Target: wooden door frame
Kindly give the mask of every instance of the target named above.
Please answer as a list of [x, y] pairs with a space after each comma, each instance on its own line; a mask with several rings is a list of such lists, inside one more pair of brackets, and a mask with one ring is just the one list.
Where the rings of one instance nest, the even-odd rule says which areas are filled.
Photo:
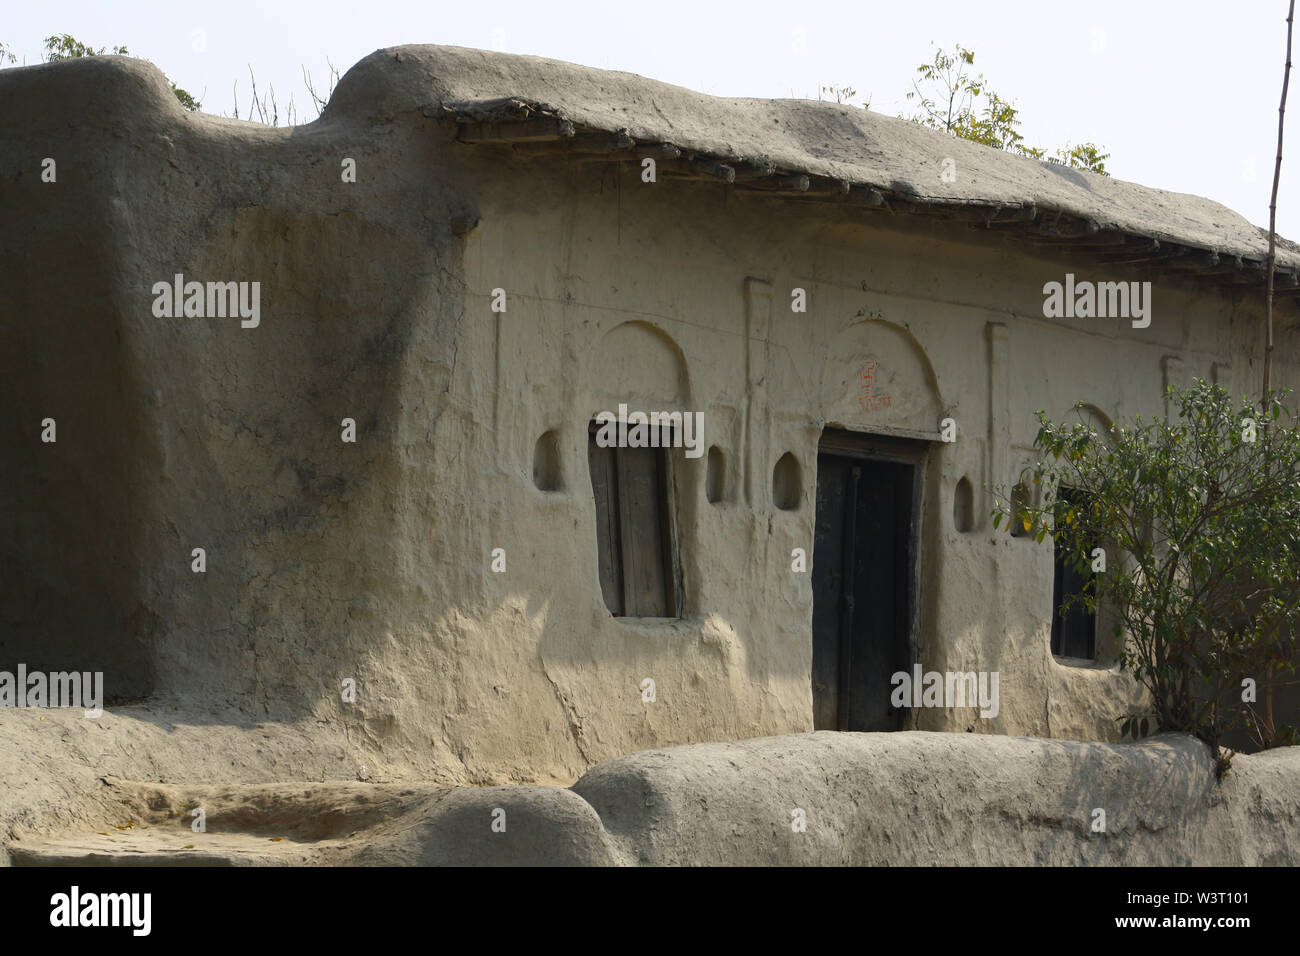
[[[908, 586], [906, 615], [907, 625], [907, 652], [910, 666], [919, 661], [920, 589], [922, 573], [922, 513], [926, 484], [926, 468], [933, 442], [854, 431], [827, 425], [822, 429], [817, 448], [817, 456], [825, 454], [868, 461], [879, 461], [913, 466], [912, 495], [908, 530], [908, 566], [905, 570]], [[838, 722], [844, 724], [848, 718], [842, 716]], [[840, 703], [847, 707], [847, 700]]]

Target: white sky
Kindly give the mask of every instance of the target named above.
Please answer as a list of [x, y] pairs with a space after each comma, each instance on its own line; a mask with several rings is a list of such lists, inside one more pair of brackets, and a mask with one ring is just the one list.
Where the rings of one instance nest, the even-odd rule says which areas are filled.
[[[10, 3], [0, 29], [0, 39], [30, 65], [40, 61], [44, 36], [66, 32], [95, 47], [121, 45], [157, 64], [174, 82], [202, 99], [206, 112], [229, 114], [233, 107], [232, 84], [237, 79], [242, 112], [248, 100], [250, 63], [261, 87], [273, 84], [282, 103], [291, 91], [300, 113], [314, 119], [300, 75], [303, 65], [321, 82], [327, 56], [342, 72], [368, 53], [385, 46], [424, 43], [503, 49], [640, 74], [716, 95], [815, 98], [821, 85], [853, 86], [882, 113], [912, 112], [904, 98], [918, 64], [932, 57], [931, 41], [949, 48], [957, 41], [977, 52], [976, 66], [994, 90], [1020, 108], [1026, 143], [1051, 147], [1092, 140], [1113, 154], [1106, 167], [1117, 178], [1213, 198], [1266, 227], [1285, 45], [1286, 0], [1155, 2], [1151, 0], [1092, 0], [1086, 5], [1047, 0], [959, 2], [937, 0], [776, 3], [759, 0], [726, 3], [617, 0], [598, 2], [540, 2], [364, 0], [358, 3], [225, 0], [220, 3], [63, 1], [56, 3]], [[1300, 34], [1278, 213], [1279, 233], [1300, 239], [1300, 177]], [[794, 31], [804, 32], [804, 51], [795, 51]]]

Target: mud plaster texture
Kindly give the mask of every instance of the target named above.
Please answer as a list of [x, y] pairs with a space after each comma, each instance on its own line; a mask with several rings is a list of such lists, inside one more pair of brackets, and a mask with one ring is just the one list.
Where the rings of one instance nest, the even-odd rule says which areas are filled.
[[[28, 748], [60, 728], [57, 762], [19, 753], [6, 781], [43, 765], [50, 797], [9, 810], [13, 826], [82, 822], [114, 805], [99, 776], [180, 786], [367, 779], [393, 785], [571, 784], [595, 766], [641, 750], [811, 731], [811, 582], [790, 570], [791, 549], [812, 547], [818, 437], [826, 426], [933, 441], [925, 462], [914, 649], [925, 670], [999, 671], [1002, 709], [987, 721], [968, 708], [921, 710], [917, 730], [975, 731], [933, 746], [1029, 747], [990, 734], [1114, 742], [1117, 716], [1142, 700], [1106, 653], [1095, 663], [1057, 661], [1049, 650], [1051, 550], [992, 530], [983, 496], [970, 532], [952, 521], [956, 483], [1005, 488], [1030, 458], [1038, 407], [1059, 417], [1082, 399], [1099, 422], [1162, 410], [1163, 385], [1201, 375], [1252, 395], [1259, 389], [1262, 295], [1186, 278], [1158, 278], [1152, 326], [1138, 331], [1125, 319], [1045, 320], [1041, 285], [1089, 263], [934, 217], [794, 203], [721, 184], [669, 178], [642, 184], [636, 164], [583, 162], [458, 141], [462, 123], [512, 97], [564, 122], [850, 182], [915, 200], [1059, 209], [1110, 230], [1252, 258], [1262, 254], [1260, 230], [1217, 204], [996, 154], [863, 111], [806, 102], [720, 100], [635, 77], [529, 58], [433, 46], [379, 50], [347, 72], [320, 121], [282, 130], [182, 111], [158, 70], [132, 58], [103, 57], [0, 71], [0, 203], [13, 226], [0, 235], [0, 403], [5, 507], [0, 517], [0, 663], [44, 670], [103, 670], [111, 708], [101, 720], [0, 711], [1, 729]], [[684, 604], [680, 620], [614, 620], [599, 594], [586, 423], [619, 404], [701, 410], [723, 463], [722, 500], [706, 501], [704, 459], [672, 462]], [[236, 318], [155, 318], [152, 287], [179, 272], [188, 280], [261, 282], [261, 325], [245, 330]], [[1280, 298], [1275, 383], [1296, 385], [1295, 305]], [[532, 483], [533, 451], [544, 432], [556, 433], [559, 487], [543, 492]], [[771, 474], [785, 452], [799, 463], [796, 507], [774, 507]], [[861, 402], [861, 369], [871, 362], [888, 407]], [[811, 736], [805, 746], [900, 748], [924, 736], [863, 744]], [[1096, 279], [1137, 281], [1150, 275], [1092, 263]], [[942, 417], [959, 422], [958, 442], [937, 442]], [[491, 549], [506, 549], [507, 573], [488, 572]], [[659, 860], [652, 841], [617, 858]], [[572, 802], [579, 789], [518, 791]], [[58, 443], [39, 442], [44, 418], [57, 420]], [[357, 443], [339, 441], [342, 418], [356, 419]], [[57, 159], [58, 182], [41, 182], [42, 158]], [[790, 313], [792, 289], [806, 290], [808, 313]], [[192, 548], [207, 549], [207, 573], [191, 572]], [[507, 290], [508, 312], [491, 312], [493, 289]], [[938, 175], [950, 155], [959, 175], [950, 187]], [[356, 703], [340, 700], [343, 679], [357, 680]], [[343, 159], [356, 160], [357, 182], [340, 180]], [[641, 700], [643, 678], [656, 681], [656, 703]], [[1300, 258], [1284, 244], [1280, 263], [1294, 270]], [[1272, 754], [1258, 766], [1293, 766]]]
[[[149, 739], [117, 718], [87, 734], [32, 713], [0, 726], [7, 756], [19, 745], [26, 771], [0, 799], [0, 826], [9, 832], [6, 851], [14, 865], [961, 865], [1294, 865], [1300, 858], [1299, 748], [1238, 757], [1222, 783], [1215, 782], [1209, 750], [1197, 740], [1173, 734], [1120, 745], [967, 734], [912, 732], [869, 734], [822, 732], [725, 743], [690, 745], [629, 755], [591, 769], [572, 786], [441, 787], [422, 782], [220, 783], [306, 769], [290, 753], [296, 741], [250, 732], [226, 734], [224, 748], [196, 747], [193, 732], [169, 731], [178, 738], [165, 741], [172, 775], [204, 783], [142, 783], [152, 764], [142, 752], [102, 754], [95, 773], [83, 766], [91, 740], [102, 746], [121, 736]], [[59, 827], [30, 824], [37, 811], [58, 805]], [[192, 809], [204, 809], [206, 833], [193, 832]], [[1094, 831], [1099, 809], [1105, 811], [1104, 831]]]

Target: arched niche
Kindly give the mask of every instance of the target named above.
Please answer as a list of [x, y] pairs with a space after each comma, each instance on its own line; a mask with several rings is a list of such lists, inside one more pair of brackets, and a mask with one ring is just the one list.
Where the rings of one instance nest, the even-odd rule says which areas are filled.
[[969, 478], [964, 476], [959, 479], [954, 489], [953, 502], [953, 521], [955, 529], [959, 532], [966, 533], [973, 531], [976, 522], [973, 486]]
[[832, 341], [828, 350], [821, 383], [823, 417], [826, 422], [853, 430], [930, 436], [937, 433], [944, 408], [933, 369], [926, 355], [914, 338], [905, 328], [883, 320], [867, 320], [856, 323], [841, 331]]

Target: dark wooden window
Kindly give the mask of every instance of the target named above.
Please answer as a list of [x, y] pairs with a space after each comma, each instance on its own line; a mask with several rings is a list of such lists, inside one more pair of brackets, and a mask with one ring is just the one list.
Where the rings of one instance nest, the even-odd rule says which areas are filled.
[[663, 448], [599, 447], [594, 424], [589, 436], [589, 464], [596, 510], [597, 543], [601, 589], [606, 605], [614, 616], [635, 617], [680, 617], [680, 593], [675, 546], [668, 450]]
[[[1074, 604], [1067, 610], [1062, 609], [1068, 595], [1090, 592], [1093, 585], [1093, 572], [1089, 569], [1083, 575], [1078, 571], [1060, 547], [1054, 544], [1054, 587], [1051, 644], [1052, 653], [1057, 656], [1095, 660], [1096, 619], [1094, 614], [1081, 604]], [[1086, 506], [1086, 497], [1075, 489], [1060, 488], [1059, 497], [1078, 507]]]

